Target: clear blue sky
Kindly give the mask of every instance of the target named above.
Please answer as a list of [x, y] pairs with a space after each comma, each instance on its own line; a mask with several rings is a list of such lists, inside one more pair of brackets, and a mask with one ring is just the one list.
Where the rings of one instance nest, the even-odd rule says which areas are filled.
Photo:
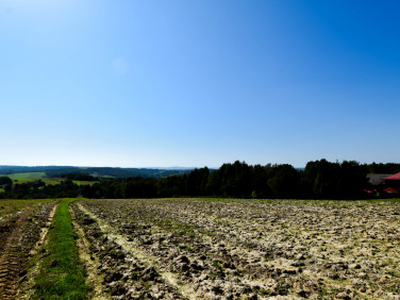
[[400, 1], [386, 1], [226, 0], [158, 1], [106, 0], [0, 0], [0, 75], [1, 131], [0, 164], [29, 165], [59, 165], [136, 167], [201, 166], [218, 167], [223, 163], [241, 160], [251, 164], [288, 163], [300, 168], [311, 160], [325, 158], [331, 161], [354, 160], [361, 162], [399, 162], [400, 137]]

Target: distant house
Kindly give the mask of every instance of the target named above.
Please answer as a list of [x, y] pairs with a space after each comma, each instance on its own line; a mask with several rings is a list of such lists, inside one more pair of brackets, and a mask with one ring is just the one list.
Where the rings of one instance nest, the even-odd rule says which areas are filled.
[[375, 195], [379, 194], [384, 197], [400, 197], [400, 173], [395, 174], [367, 174], [367, 177], [369, 185], [367, 189], [364, 190], [364, 192], [370, 195]]
[[383, 178], [385, 186], [385, 189], [382, 191], [388, 194], [392, 194], [396, 195], [400, 194], [400, 173], [396, 173], [398, 174], [391, 175]]
[[400, 186], [400, 173], [396, 173], [398, 174], [391, 175], [384, 178], [383, 178], [385, 182], [385, 184], [387, 184], [391, 185], [391, 184], [395, 185]]

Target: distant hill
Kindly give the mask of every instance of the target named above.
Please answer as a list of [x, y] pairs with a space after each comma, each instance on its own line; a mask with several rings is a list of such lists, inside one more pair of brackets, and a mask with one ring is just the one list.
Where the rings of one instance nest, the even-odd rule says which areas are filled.
[[158, 178], [167, 177], [171, 175], [180, 175], [189, 172], [194, 169], [186, 168], [179, 169], [177, 168], [169, 169], [139, 168], [126, 168], [104, 167], [84, 167], [62, 166], [37, 166], [33, 167], [23, 166], [0, 166], [0, 175], [8, 175], [17, 173], [34, 172], [45, 172], [46, 177], [57, 177], [66, 174], [85, 174], [101, 178], [118, 178], [133, 177]]

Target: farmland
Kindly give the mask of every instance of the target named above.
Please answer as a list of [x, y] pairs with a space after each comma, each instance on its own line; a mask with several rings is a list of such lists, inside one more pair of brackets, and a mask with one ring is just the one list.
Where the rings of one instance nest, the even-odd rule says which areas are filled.
[[[40, 180], [46, 184], [47, 185], [54, 185], [61, 184], [59, 183], [63, 180], [62, 178], [52, 177], [53, 178], [46, 177], [46, 173], [44, 172], [26, 172], [24, 173], [14, 173], [8, 176], [9, 178], [13, 180], [13, 183], [23, 183], [34, 182]], [[78, 185], [89, 185], [93, 184], [98, 181], [87, 181], [73, 180], [74, 183]]]
[[13, 180], [14, 183], [22, 183], [33, 182], [39, 180], [43, 181], [46, 184], [59, 184], [59, 181], [50, 178], [46, 178], [45, 175], [47, 175], [43, 172], [28, 172], [24, 173], [16, 173], [9, 175], [9, 178]]
[[[7, 292], [25, 298], [32, 298], [43, 296], [39, 279], [51, 273], [51, 269], [60, 267], [60, 258], [46, 259], [52, 255], [51, 236], [57, 226], [49, 226], [48, 221], [57, 206], [56, 218], [62, 211], [66, 220], [72, 220], [77, 249], [80, 259], [73, 264], [81, 264], [86, 270], [86, 285], [90, 287], [89, 298], [127, 299], [132, 298], [181, 299], [259, 299], [273, 297], [290, 299], [297, 298], [321, 298], [400, 299], [400, 202], [396, 200], [388, 201], [336, 201], [268, 200], [190, 199], [102, 200], [76, 199], [75, 201], [61, 202], [66, 209], [62, 210], [59, 201], [2, 201], [4, 219], [0, 221], [3, 243], [7, 247], [19, 247], [16, 252], [24, 253], [31, 248], [36, 249], [24, 257], [24, 263], [8, 282], [14, 281], [14, 291], [6, 291], [4, 287], [4, 272], [0, 271], [0, 296]], [[30, 248], [23, 248], [19, 242], [25, 235], [23, 228], [30, 228]], [[0, 250], [1, 264], [7, 255], [4, 245]], [[42, 233], [48, 229], [49, 233], [47, 238]], [[14, 228], [5, 226], [13, 221]]]

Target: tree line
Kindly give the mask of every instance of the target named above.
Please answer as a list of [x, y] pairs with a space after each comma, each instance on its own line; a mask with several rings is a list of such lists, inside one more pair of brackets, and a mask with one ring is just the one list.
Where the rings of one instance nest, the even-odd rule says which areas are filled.
[[44, 172], [46, 176], [51, 178], [58, 177], [68, 174], [76, 174], [91, 175], [95, 177], [110, 177], [117, 178], [136, 177], [159, 178], [174, 175], [179, 175], [185, 173], [187, 169], [168, 169], [146, 168], [129, 168], [107, 167], [84, 167], [62, 166], [37, 166], [33, 167], [25, 166], [4, 166], [0, 165], [0, 175], [8, 175], [18, 173]]
[[8, 180], [4, 179], [2, 198], [13, 198], [17, 199], [38, 198], [82, 197], [93, 198], [144, 198], [167, 197], [213, 197], [303, 199], [361, 199], [369, 197], [365, 190], [370, 188], [367, 177], [367, 173], [372, 173], [376, 170], [395, 171], [400, 170], [400, 164], [391, 164], [386, 166], [382, 164], [361, 164], [355, 161], [331, 162], [323, 159], [309, 162], [304, 169], [299, 170], [288, 164], [247, 165], [247, 163], [238, 161], [224, 164], [217, 170], [209, 170], [206, 166], [181, 175], [173, 175], [162, 178], [147, 178], [143, 177], [102, 179], [98, 182], [91, 185], [75, 185], [71, 179], [76, 179], [76, 175], [65, 176], [66, 180], [56, 185], [45, 185], [41, 180], [29, 183], [11, 184]]

